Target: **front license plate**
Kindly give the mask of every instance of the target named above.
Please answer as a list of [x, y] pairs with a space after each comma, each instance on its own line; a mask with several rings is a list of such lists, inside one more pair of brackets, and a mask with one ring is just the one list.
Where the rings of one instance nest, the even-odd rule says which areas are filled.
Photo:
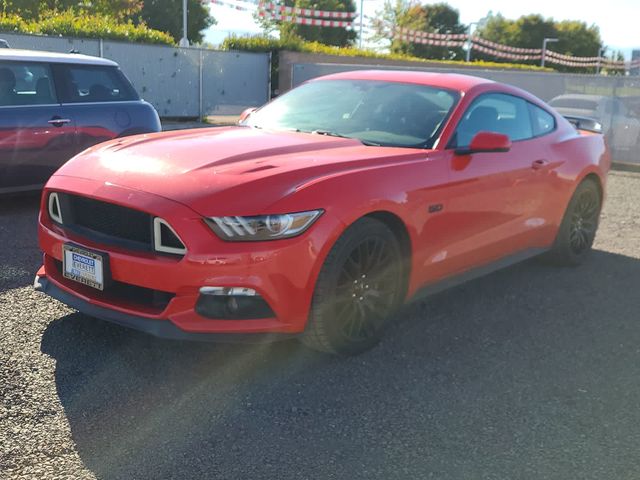
[[104, 289], [104, 259], [102, 255], [71, 245], [63, 245], [63, 276], [67, 278], [83, 284], [100, 290]]

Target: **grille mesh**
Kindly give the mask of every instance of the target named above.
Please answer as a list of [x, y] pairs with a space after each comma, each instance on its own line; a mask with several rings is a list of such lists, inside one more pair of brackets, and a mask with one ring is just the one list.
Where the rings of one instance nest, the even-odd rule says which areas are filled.
[[72, 218], [72, 227], [85, 229], [103, 236], [110, 237], [128, 242], [133, 242], [146, 249], [152, 250], [152, 216], [146, 213], [117, 205], [79, 196], [67, 194], [64, 198], [66, 207], [70, 210], [68, 218]]

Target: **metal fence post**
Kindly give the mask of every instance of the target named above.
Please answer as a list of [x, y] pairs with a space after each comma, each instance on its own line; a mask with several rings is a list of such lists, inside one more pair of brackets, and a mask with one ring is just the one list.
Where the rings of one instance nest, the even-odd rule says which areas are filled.
[[103, 40], [101, 37], [99, 40], [99, 55], [101, 58], [104, 57], [104, 49]]
[[267, 100], [267, 102], [271, 100], [272, 90], [272, 55], [273, 55], [272, 51], [268, 51], [268, 63], [267, 67], [268, 71]]
[[199, 50], [199, 119], [201, 122], [204, 120], [203, 97], [203, 67], [204, 57], [203, 50], [201, 47]]

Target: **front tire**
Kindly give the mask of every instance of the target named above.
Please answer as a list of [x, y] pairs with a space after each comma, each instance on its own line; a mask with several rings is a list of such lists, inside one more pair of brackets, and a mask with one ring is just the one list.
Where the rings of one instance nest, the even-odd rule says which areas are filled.
[[354, 355], [370, 349], [378, 343], [387, 319], [402, 302], [405, 290], [405, 269], [401, 246], [395, 235], [384, 223], [372, 218], [364, 218], [351, 225], [338, 240], [329, 253], [319, 275], [314, 294], [306, 330], [301, 339], [304, 344], [316, 350], [343, 355]]
[[549, 259], [555, 264], [565, 266], [576, 266], [582, 264], [589, 255], [597, 231], [602, 202], [599, 186], [595, 180], [588, 178], [579, 184], [569, 203], [559, 229], [555, 243], [548, 255]]

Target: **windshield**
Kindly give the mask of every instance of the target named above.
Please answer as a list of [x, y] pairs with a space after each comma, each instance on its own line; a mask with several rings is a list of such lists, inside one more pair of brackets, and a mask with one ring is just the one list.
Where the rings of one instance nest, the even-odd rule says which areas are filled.
[[439, 135], [441, 128], [459, 97], [457, 93], [448, 90], [421, 85], [375, 81], [351, 80], [325, 80], [303, 84], [265, 106], [250, 116], [246, 124], [253, 127], [277, 130], [289, 130], [347, 137], [357, 139], [368, 145], [376, 145], [421, 148], [431, 148]]

